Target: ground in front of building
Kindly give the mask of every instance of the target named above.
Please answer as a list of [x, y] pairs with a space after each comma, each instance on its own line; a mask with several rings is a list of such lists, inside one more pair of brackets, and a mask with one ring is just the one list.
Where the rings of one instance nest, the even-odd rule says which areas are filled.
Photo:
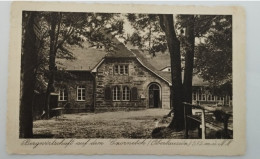
[[129, 111], [106, 112], [100, 113], [90, 113], [68, 114], [64, 114], [58, 118], [54, 117], [49, 120], [38, 120], [33, 123], [34, 128], [33, 129], [34, 135], [37, 137], [68, 138], [151, 138], [151, 133], [155, 127], [158, 120], [159, 122], [159, 126], [167, 126], [172, 118], [162, 121], [163, 117], [169, 113], [169, 109], [145, 109], [147, 110]]
[[[153, 130], [157, 127], [161, 127], [167, 128], [162, 130], [163, 136], [158, 136], [159, 138], [180, 139], [184, 139], [184, 130], [179, 132], [173, 131], [166, 127], [168, 126], [172, 119], [172, 117], [163, 118], [168, 114], [170, 110], [166, 109], [144, 109], [146, 110], [128, 111], [105, 112], [99, 113], [88, 113], [68, 114], [64, 114], [58, 117], [54, 117], [48, 120], [38, 120], [34, 121], [33, 126], [33, 132], [35, 138], [126, 138], [130, 138], [134, 139], [139, 138], [147, 139], [152, 138], [152, 134]], [[197, 135], [197, 130], [193, 130], [189, 132], [190, 138], [199, 138]], [[207, 128], [207, 133], [212, 133], [212, 131]]]

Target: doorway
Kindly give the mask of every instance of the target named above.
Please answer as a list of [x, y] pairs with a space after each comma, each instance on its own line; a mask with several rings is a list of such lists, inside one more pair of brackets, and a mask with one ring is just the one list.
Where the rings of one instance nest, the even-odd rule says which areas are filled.
[[149, 94], [148, 92], [149, 96], [149, 108], [158, 108], [160, 107], [161, 99], [160, 101], [160, 96], [161, 92], [160, 91], [160, 87], [156, 84], [151, 84], [149, 87]]

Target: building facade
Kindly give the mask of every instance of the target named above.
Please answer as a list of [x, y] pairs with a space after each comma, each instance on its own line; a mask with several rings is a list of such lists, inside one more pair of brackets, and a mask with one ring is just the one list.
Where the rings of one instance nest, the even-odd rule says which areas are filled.
[[91, 72], [90, 71], [78, 70], [74, 70], [72, 71], [68, 71], [69, 76], [66, 77], [66, 80], [63, 78], [57, 81], [55, 84], [56, 91], [58, 95], [58, 107], [63, 107], [70, 110], [71, 113], [75, 112], [90, 111], [94, 110], [94, 96], [95, 82], [95, 78]]
[[143, 58], [141, 53], [137, 50], [129, 50], [123, 45], [119, 45], [119, 50], [108, 54], [98, 61], [96, 65], [91, 70], [67, 70], [73, 77], [62, 78], [56, 82], [56, 91], [59, 95], [58, 99], [59, 103], [58, 106], [67, 108], [74, 112], [79, 112], [93, 110], [97, 111], [114, 110], [135, 110], [151, 108], [158, 108], [169, 109], [171, 108], [170, 99], [170, 89], [171, 83], [169, 77], [162, 74], [158, 71]]
[[95, 109], [110, 109], [114, 110], [123, 109], [133, 109], [156, 108], [165, 108], [170, 109], [170, 83], [152, 71], [148, 69], [134, 57], [130, 58], [119, 58], [109, 57], [104, 60], [97, 68], [96, 75], [96, 86]]
[[[94, 111], [132, 110], [154, 108], [170, 109], [172, 105], [170, 101], [171, 73], [170, 67], [168, 63], [165, 63], [165, 65], [162, 69], [156, 68], [144, 57], [142, 53], [135, 49], [129, 49], [121, 43], [118, 43], [118, 49], [104, 54], [92, 50], [92, 58], [88, 52], [90, 49], [81, 52], [79, 60], [71, 63], [72, 67], [66, 70], [71, 75], [56, 80], [56, 92], [58, 95], [58, 107], [62, 107], [67, 108], [71, 112]], [[232, 99], [228, 96], [217, 96], [207, 91], [207, 83], [197, 76], [193, 76], [193, 94], [192, 103], [195, 104], [226, 105], [232, 105]], [[94, 58], [100, 56], [99, 60]], [[64, 64], [69, 65], [67, 61]], [[84, 53], [87, 57], [83, 57]], [[78, 64], [78, 68], [74, 66]]]

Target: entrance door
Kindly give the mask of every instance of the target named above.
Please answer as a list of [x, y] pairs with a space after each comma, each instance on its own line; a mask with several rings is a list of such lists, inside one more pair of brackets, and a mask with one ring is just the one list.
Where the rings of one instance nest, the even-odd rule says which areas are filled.
[[149, 107], [152, 108], [159, 108], [160, 106], [160, 88], [157, 84], [153, 84], [149, 86]]

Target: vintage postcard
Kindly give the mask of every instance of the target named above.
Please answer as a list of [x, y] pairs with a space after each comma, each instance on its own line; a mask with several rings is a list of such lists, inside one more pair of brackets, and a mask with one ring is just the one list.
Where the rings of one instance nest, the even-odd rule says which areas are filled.
[[135, 154], [172, 155], [243, 155], [246, 150], [246, 130], [245, 67], [245, 13], [243, 8], [234, 6], [217, 6], [213, 7], [201, 6], [144, 5], [128, 4], [104, 4], [41, 2], [13, 2], [11, 10], [11, 22], [9, 64], [8, 102], [7, 125], [7, 152], [13, 154]]

